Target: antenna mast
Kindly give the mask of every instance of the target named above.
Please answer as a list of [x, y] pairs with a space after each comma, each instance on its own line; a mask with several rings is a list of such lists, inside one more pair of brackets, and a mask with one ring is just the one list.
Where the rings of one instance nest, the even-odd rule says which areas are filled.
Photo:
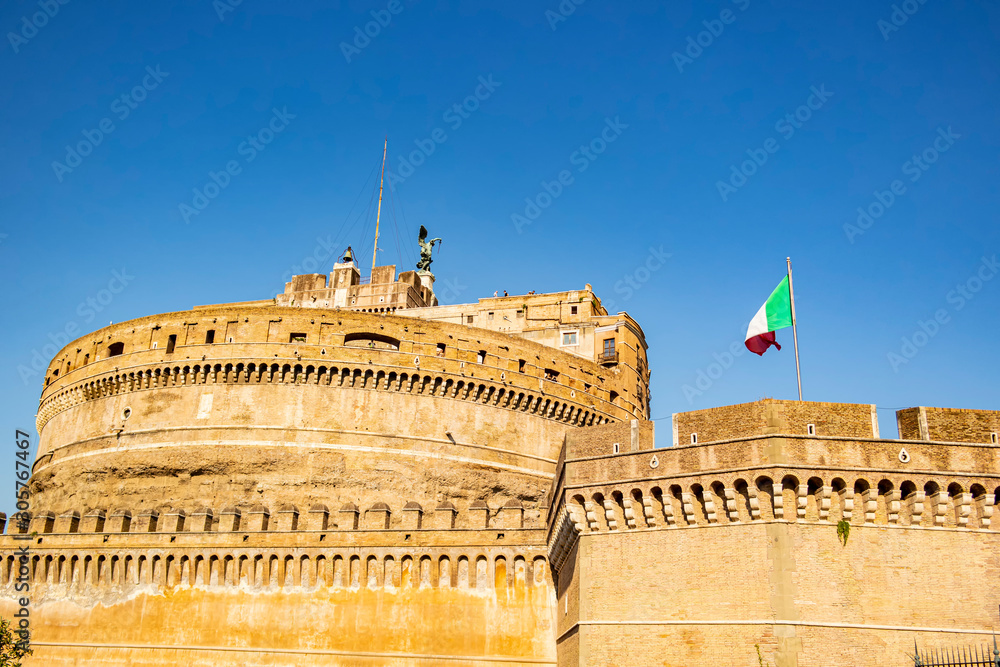
[[379, 233], [379, 224], [383, 190], [384, 178], [384, 167], [387, 149], [387, 135], [386, 137], [384, 147], [380, 178], [380, 182], [379, 197], [377, 213], [375, 235], [375, 240], [373, 252], [372, 271], [372, 278], [374, 273], [374, 269], [376, 265], [376, 258], [378, 247], [377, 248]]

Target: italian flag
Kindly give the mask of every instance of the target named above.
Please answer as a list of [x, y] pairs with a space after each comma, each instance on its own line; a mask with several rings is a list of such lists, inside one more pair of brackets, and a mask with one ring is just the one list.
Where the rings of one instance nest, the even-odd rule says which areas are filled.
[[748, 327], [745, 343], [747, 349], [760, 356], [773, 344], [779, 351], [781, 347], [776, 341], [775, 334], [776, 330], [791, 326], [792, 322], [790, 299], [789, 279], [786, 275], [753, 317]]

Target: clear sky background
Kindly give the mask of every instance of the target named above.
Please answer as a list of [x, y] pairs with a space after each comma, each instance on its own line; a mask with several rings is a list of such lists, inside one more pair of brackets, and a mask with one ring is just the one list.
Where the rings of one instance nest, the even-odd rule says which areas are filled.
[[418, 226], [445, 240], [433, 265], [443, 303], [468, 302], [506, 288], [511, 294], [593, 288], [609, 305], [638, 319], [647, 334], [659, 446], [669, 444], [670, 413], [772, 397], [796, 397], [791, 330], [777, 333], [783, 348], [759, 358], [741, 350], [747, 323], [785, 273], [785, 256], [793, 258], [805, 399], [878, 404], [882, 435], [896, 437], [894, 408], [920, 405], [998, 409], [998, 267], [1000, 9], [992, 2], [935, 0], [885, 1], [822, 3], [752, 0], [708, 2], [515, 2], [487, 8], [475, 2], [420, 0], [278, 3], [250, 0], [102, 4], [52, 1], [47, 18], [38, 2], [7, 1], [0, 12], [0, 275], [3, 279], [0, 411], [7, 462], [0, 460], [1, 510], [13, 505], [14, 429], [33, 428], [44, 365], [64, 342], [67, 327], [77, 335], [121, 320], [203, 304], [271, 298], [291, 272], [328, 271], [335, 255], [350, 243], [368, 268], [372, 244], [368, 208], [384, 136], [389, 135], [388, 169], [397, 176], [379, 259], [412, 269]]

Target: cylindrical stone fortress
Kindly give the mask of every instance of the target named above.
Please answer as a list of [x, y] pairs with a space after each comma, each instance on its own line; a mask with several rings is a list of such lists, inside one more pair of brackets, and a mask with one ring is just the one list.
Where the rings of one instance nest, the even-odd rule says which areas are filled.
[[610, 402], [617, 378], [597, 363], [514, 336], [452, 324], [360, 312], [229, 305], [152, 316], [108, 326], [67, 345], [50, 364], [37, 418], [41, 440], [33, 480], [34, 503], [56, 512], [113, 503], [138, 510], [168, 505], [181, 507], [292, 503], [302, 506], [353, 502], [363, 506], [392, 497], [427, 504], [447, 499], [458, 504], [487, 499], [517, 499], [534, 506], [548, 489], [564, 433], [571, 428], [632, 418], [630, 411]]

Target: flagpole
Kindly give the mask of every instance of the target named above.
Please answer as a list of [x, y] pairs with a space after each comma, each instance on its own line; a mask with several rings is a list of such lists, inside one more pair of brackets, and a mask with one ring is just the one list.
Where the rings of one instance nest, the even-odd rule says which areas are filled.
[[383, 155], [380, 178], [380, 184], [378, 206], [375, 231], [375, 241], [373, 251], [373, 260], [371, 274], [373, 277], [376, 264], [377, 246], [379, 234], [379, 224], [383, 190], [384, 178], [384, 165], [386, 157], [387, 145], [387, 136], [386, 134]]
[[793, 335], [798, 393], [798, 400], [802, 402], [802, 390], [797, 337], [796, 315], [792, 277], [792, 270], [790, 257], [786, 258], [787, 264], [787, 274], [789, 285], [789, 294], [790, 298]]

